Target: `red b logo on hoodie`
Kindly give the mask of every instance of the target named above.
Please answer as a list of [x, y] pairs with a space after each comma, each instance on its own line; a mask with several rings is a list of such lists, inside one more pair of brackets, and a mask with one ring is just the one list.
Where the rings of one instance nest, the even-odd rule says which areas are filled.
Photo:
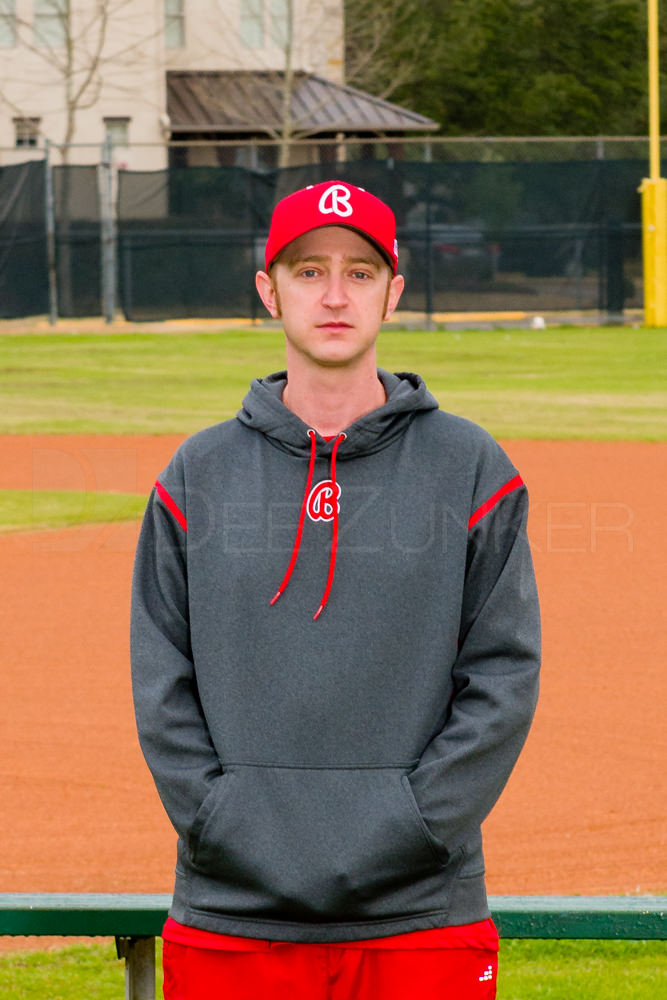
[[340, 507], [338, 501], [341, 491], [340, 484], [336, 483], [334, 489], [334, 483], [330, 480], [323, 480], [312, 487], [307, 503], [307, 513], [311, 520], [316, 521], [320, 520], [331, 521], [334, 516], [334, 501], [336, 504], [336, 512], [340, 513]]

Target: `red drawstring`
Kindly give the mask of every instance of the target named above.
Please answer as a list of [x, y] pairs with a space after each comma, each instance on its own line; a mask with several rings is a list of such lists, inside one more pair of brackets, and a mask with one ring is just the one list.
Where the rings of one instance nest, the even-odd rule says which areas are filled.
[[319, 607], [312, 620], [317, 620], [327, 604], [332, 585], [335, 568], [338, 540], [338, 522], [339, 522], [337, 497], [338, 493], [336, 478], [336, 454], [339, 446], [346, 437], [345, 433], [341, 433], [336, 439], [332, 450], [331, 459], [331, 475], [333, 503], [333, 514], [332, 541], [327, 581], [324, 593]]
[[[308, 500], [311, 490], [316, 454], [316, 435], [314, 430], [310, 429], [308, 433], [311, 442], [310, 457], [306, 484], [294, 545], [290, 561], [284, 577], [275, 595], [270, 601], [270, 605], [274, 605], [286, 588], [296, 564], [300, 547]], [[333, 525], [332, 540], [327, 581], [320, 605], [312, 620], [317, 620], [327, 604], [333, 581], [337, 551], [338, 539], [338, 511], [336, 473], [336, 456], [339, 446], [346, 437], [345, 433], [340, 433], [334, 443], [331, 456], [331, 475], [333, 503]]]
[[312, 482], [316, 453], [316, 432], [309, 428], [308, 433], [311, 443], [310, 458], [306, 486], [302, 504], [298, 526], [290, 562], [284, 577], [276, 593], [270, 602], [270, 606], [274, 604], [285, 590], [296, 564], [301, 541], [306, 512], [307, 501], [310, 493]]

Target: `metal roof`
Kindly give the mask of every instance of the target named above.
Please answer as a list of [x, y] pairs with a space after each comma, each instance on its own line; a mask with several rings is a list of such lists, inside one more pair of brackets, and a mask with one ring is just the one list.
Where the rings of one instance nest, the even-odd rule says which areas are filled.
[[[232, 133], [275, 134], [281, 128], [284, 73], [275, 71], [168, 71], [167, 76], [167, 107], [172, 133], [190, 132], [227, 134]], [[297, 72], [294, 76], [291, 110], [294, 131], [301, 135], [348, 133], [401, 134], [436, 130], [439, 124], [430, 119], [349, 86], [337, 84], [312, 74]]]

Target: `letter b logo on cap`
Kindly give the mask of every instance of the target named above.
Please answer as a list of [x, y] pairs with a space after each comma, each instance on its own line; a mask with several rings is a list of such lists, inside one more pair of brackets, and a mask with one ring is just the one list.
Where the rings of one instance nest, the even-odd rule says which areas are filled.
[[329, 214], [334, 213], [341, 217], [347, 217], [351, 215], [353, 211], [350, 201], [351, 193], [348, 188], [340, 184], [334, 184], [327, 188], [321, 196], [318, 207], [321, 214]]

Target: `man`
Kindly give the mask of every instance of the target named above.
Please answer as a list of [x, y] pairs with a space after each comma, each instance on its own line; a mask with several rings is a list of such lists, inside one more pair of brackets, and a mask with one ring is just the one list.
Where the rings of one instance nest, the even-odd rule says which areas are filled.
[[419, 997], [488, 998], [495, 996], [497, 937], [486, 902], [480, 825], [500, 795], [525, 740], [536, 702], [539, 652], [539, 615], [526, 527], [527, 497], [522, 480], [494, 439], [472, 423], [442, 412], [419, 376], [378, 371], [375, 347], [380, 326], [395, 310], [402, 290], [393, 212], [370, 193], [335, 180], [306, 188], [278, 202], [273, 217], [257, 291], [272, 317], [283, 321], [288, 370], [254, 381], [237, 417], [186, 440], [158, 480], [147, 510], [137, 551], [132, 610], [133, 681], [139, 734], [156, 785], [179, 838], [174, 900], [165, 929], [165, 997], [171, 1000], [217, 997], [254, 1000], [409, 1000]]

